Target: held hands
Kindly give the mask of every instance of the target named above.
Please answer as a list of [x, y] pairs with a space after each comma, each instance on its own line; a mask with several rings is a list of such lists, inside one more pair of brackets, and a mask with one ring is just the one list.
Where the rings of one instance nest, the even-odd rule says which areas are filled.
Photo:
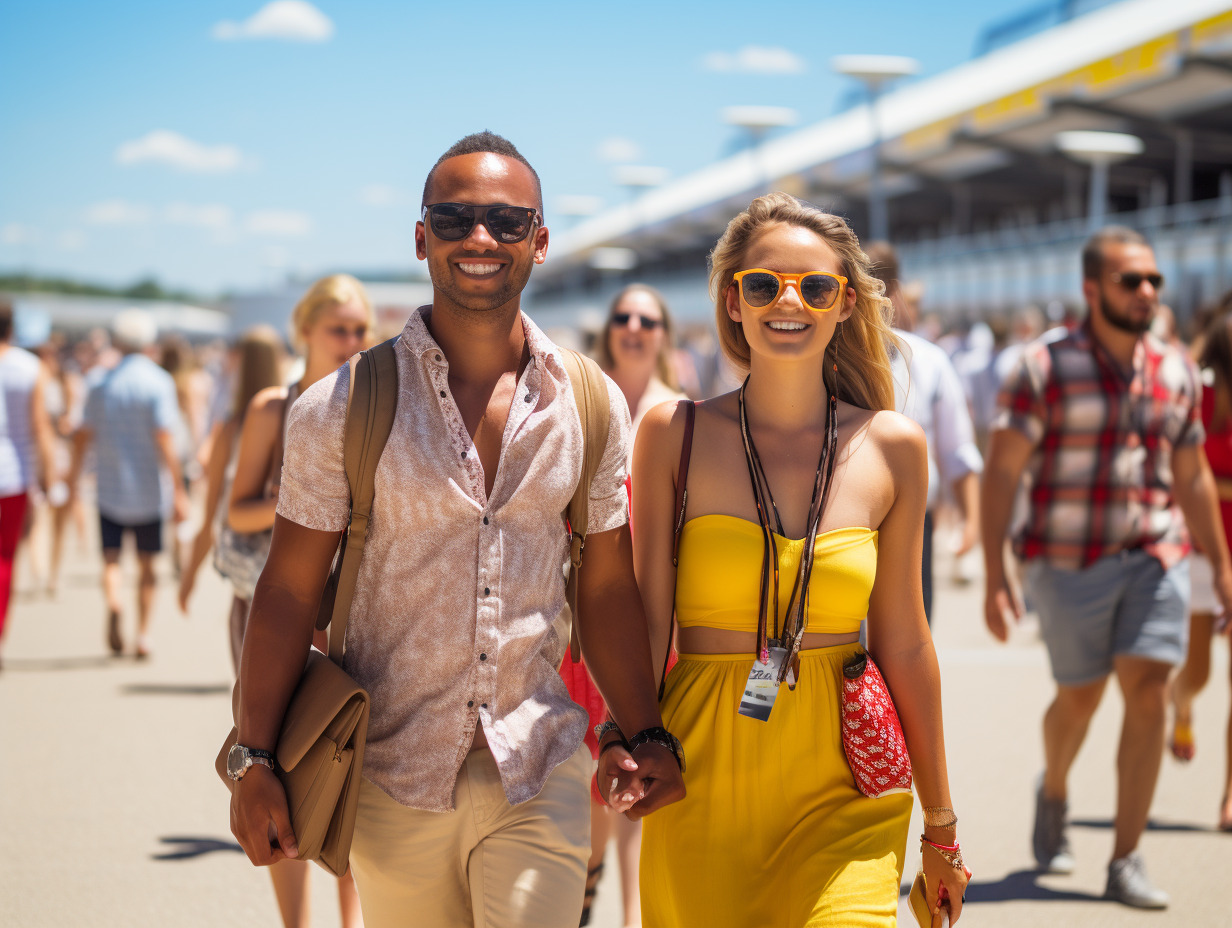
[[597, 778], [599, 788], [614, 810], [634, 821], [685, 796], [685, 788], [680, 769], [675, 757], [668, 749], [654, 742], [640, 745], [631, 756], [620, 743], [602, 751], [599, 760]]
[[1022, 603], [1007, 581], [1003, 579], [998, 583], [991, 579], [987, 582], [984, 610], [986, 624], [990, 632], [998, 641], [1007, 642], [1009, 635], [1009, 627], [1006, 614], [1013, 616], [1014, 623], [1020, 621], [1025, 610]]
[[291, 826], [284, 788], [273, 772], [263, 765], [258, 764], [250, 767], [236, 785], [232, 795], [230, 815], [232, 832], [241, 845], [251, 862], [256, 866], [267, 866], [286, 858], [295, 858], [299, 852]]

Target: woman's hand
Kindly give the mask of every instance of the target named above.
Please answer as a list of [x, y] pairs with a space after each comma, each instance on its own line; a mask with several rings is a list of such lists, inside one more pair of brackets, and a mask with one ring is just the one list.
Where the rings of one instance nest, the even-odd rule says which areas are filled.
[[[956, 855], [948, 851], [944, 854], [930, 844], [922, 842], [923, 865], [926, 889], [933, 914], [933, 927], [938, 928], [942, 925], [941, 910], [943, 906], [948, 908], [950, 924], [955, 924], [960, 917], [966, 889], [972, 873], [961, 861], [961, 852]], [[956, 868], [949, 858], [956, 856], [960, 865]]]

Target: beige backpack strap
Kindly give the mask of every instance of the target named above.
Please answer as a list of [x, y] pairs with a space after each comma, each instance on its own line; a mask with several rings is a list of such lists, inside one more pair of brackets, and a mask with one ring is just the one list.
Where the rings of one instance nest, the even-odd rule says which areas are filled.
[[351, 493], [351, 516], [330, 581], [335, 586], [332, 607], [329, 611], [329, 656], [336, 662], [341, 662], [345, 640], [345, 632], [366, 540], [375, 492], [375, 471], [395, 419], [398, 391], [397, 363], [394, 338], [361, 353], [350, 361], [350, 386], [344, 436], [344, 464]]
[[569, 349], [561, 349], [561, 358], [571, 383], [581, 423], [584, 442], [582, 474], [566, 512], [571, 531], [570, 542], [571, 567], [566, 588], [566, 595], [572, 618], [570, 653], [575, 664], [580, 658], [580, 644], [577, 631], [577, 597], [578, 575], [582, 563], [587, 532], [590, 488], [606, 447], [610, 424], [610, 403], [606, 381], [598, 364], [588, 357]]

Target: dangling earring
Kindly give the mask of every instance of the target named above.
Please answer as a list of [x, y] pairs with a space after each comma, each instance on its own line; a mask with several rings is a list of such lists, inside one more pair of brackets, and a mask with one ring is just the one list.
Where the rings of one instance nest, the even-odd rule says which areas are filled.
[[839, 380], [838, 365], [837, 363], [839, 354], [839, 339], [842, 329], [842, 322], [838, 323], [833, 340], [834, 348], [834, 359], [832, 363], [832, 367], [834, 386], [832, 399], [837, 397]]

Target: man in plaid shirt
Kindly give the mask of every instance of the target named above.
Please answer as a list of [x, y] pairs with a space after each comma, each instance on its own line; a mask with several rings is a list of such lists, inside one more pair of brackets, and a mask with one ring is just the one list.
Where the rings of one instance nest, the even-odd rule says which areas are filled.
[[1007, 612], [1019, 619], [1024, 609], [1008, 579], [1004, 548], [1019, 480], [1029, 473], [1028, 519], [1015, 540], [1015, 551], [1025, 563], [1025, 585], [1037, 610], [1058, 691], [1044, 718], [1045, 771], [1037, 793], [1033, 850], [1042, 870], [1067, 873], [1075, 868], [1066, 833], [1068, 774], [1111, 674], [1115, 676], [1126, 705], [1118, 757], [1118, 788], [1114, 851], [1108, 871], [1107, 897], [1135, 907], [1166, 908], [1169, 896], [1150, 882], [1136, 846], [1145, 827], [1163, 753], [1168, 673], [1186, 656], [1189, 532], [1211, 556], [1217, 594], [1224, 608], [1232, 607], [1232, 568], [1223, 533], [1214, 481], [1203, 451], [1199, 374], [1182, 351], [1149, 335], [1163, 281], [1150, 246], [1140, 234], [1124, 227], [1107, 227], [1091, 238], [1083, 249], [1083, 290], [1090, 316], [1078, 330], [1031, 344], [1004, 385], [988, 452], [981, 501], [986, 570], [985, 618], [991, 632], [1003, 642], [1008, 637]]

